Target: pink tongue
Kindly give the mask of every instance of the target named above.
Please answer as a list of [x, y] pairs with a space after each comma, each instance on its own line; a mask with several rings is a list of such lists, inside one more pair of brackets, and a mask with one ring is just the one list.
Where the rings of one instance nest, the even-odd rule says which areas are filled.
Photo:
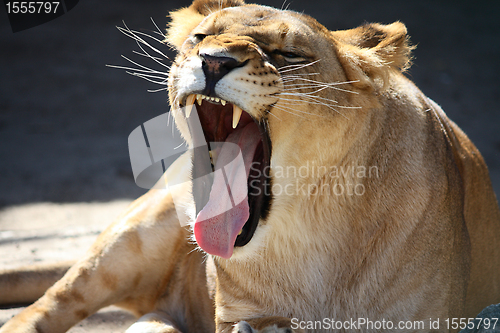
[[242, 129], [237, 130], [230, 134], [221, 148], [216, 162], [214, 179], [208, 202], [198, 215], [194, 227], [194, 235], [199, 246], [206, 252], [226, 259], [232, 256], [235, 241], [240, 231], [249, 217], [249, 211], [247, 182], [251, 164], [253, 160], [256, 148], [260, 141], [258, 127], [251, 123]]

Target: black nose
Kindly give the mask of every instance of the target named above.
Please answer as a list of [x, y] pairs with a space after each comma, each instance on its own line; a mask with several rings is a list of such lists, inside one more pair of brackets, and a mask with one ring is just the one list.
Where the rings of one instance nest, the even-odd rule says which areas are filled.
[[206, 54], [199, 54], [202, 58], [202, 67], [205, 77], [206, 81], [206, 85], [203, 94], [207, 96], [215, 96], [215, 92], [214, 90], [215, 86], [218, 81], [232, 70], [238, 67], [245, 66], [246, 62], [242, 63], [238, 62], [235, 58], [221, 56], [219, 57]]

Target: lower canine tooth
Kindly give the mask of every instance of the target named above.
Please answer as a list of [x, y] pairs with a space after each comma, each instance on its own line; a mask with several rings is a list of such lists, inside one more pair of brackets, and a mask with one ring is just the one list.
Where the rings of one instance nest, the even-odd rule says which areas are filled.
[[238, 124], [241, 117], [242, 111], [243, 110], [239, 107], [235, 105], [233, 105], [233, 124], [232, 122], [233, 129], [236, 128]]
[[186, 118], [189, 118], [190, 115], [194, 106], [195, 97], [197, 97], [193, 94], [192, 94], [188, 96], [186, 100]]

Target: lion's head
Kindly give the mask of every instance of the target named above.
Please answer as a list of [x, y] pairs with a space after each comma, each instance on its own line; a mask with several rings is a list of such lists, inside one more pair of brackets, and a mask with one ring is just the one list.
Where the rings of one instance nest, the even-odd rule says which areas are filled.
[[[392, 77], [401, 76], [401, 72], [408, 67], [410, 48], [407, 41], [405, 25], [398, 22], [388, 25], [368, 24], [355, 29], [343, 31], [330, 31], [309, 16], [286, 10], [280, 10], [264, 6], [244, 4], [242, 0], [195, 0], [191, 6], [171, 13], [172, 21], [168, 31], [167, 41], [177, 49], [178, 55], [171, 69], [169, 80], [169, 95], [175, 120], [183, 136], [192, 147], [200, 146], [202, 141], [234, 143], [240, 147], [244, 161], [246, 182], [237, 175], [224, 175], [224, 179], [215, 180], [208, 199], [197, 207], [198, 220], [194, 227], [197, 242], [206, 252], [227, 258], [231, 257], [235, 246], [251, 248], [265, 232], [268, 221], [281, 212], [273, 223], [278, 225], [284, 216], [300, 216], [289, 212], [299, 207], [304, 200], [311, 200], [311, 191], [302, 192], [291, 189], [301, 184], [318, 184], [326, 180], [313, 172], [297, 180], [296, 173], [288, 172], [294, 168], [343, 164], [348, 154], [355, 154], [356, 143], [360, 136], [366, 137], [372, 111], [380, 107], [380, 95], [391, 87]], [[204, 137], [193, 135], [193, 113], [199, 117]], [[214, 217], [213, 211], [218, 207], [228, 205], [230, 209], [225, 213]], [[231, 155], [222, 149], [217, 152], [227, 164], [231, 159]], [[294, 228], [293, 221], [287, 221], [283, 230]], [[226, 195], [226, 184], [231, 188], [233, 199]]]

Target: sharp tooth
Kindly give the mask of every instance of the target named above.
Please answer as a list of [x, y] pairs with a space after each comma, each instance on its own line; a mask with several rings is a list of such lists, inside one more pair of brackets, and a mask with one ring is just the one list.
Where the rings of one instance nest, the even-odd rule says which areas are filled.
[[242, 234], [242, 230], [239, 230], [241, 231], [237, 234], [240, 235]]
[[202, 103], [203, 96], [199, 94], [197, 94], [196, 97], [198, 105], [201, 105]]
[[194, 107], [194, 103], [196, 96], [197, 95], [192, 94], [188, 96], [186, 100], [186, 118], [189, 118], [190, 115], [193, 107]]
[[226, 104], [226, 101], [221, 99], [220, 101], [223, 106], [227, 105]]
[[219, 102], [221, 100], [219, 98], [215, 98], [215, 102]]
[[216, 165], [218, 154], [217, 156], [217, 151], [209, 151], [210, 159], [211, 159], [211, 163], [215, 166]]
[[237, 127], [238, 124], [241, 117], [242, 111], [243, 110], [239, 107], [235, 105], [233, 107], [233, 124], [232, 122], [233, 129]]

